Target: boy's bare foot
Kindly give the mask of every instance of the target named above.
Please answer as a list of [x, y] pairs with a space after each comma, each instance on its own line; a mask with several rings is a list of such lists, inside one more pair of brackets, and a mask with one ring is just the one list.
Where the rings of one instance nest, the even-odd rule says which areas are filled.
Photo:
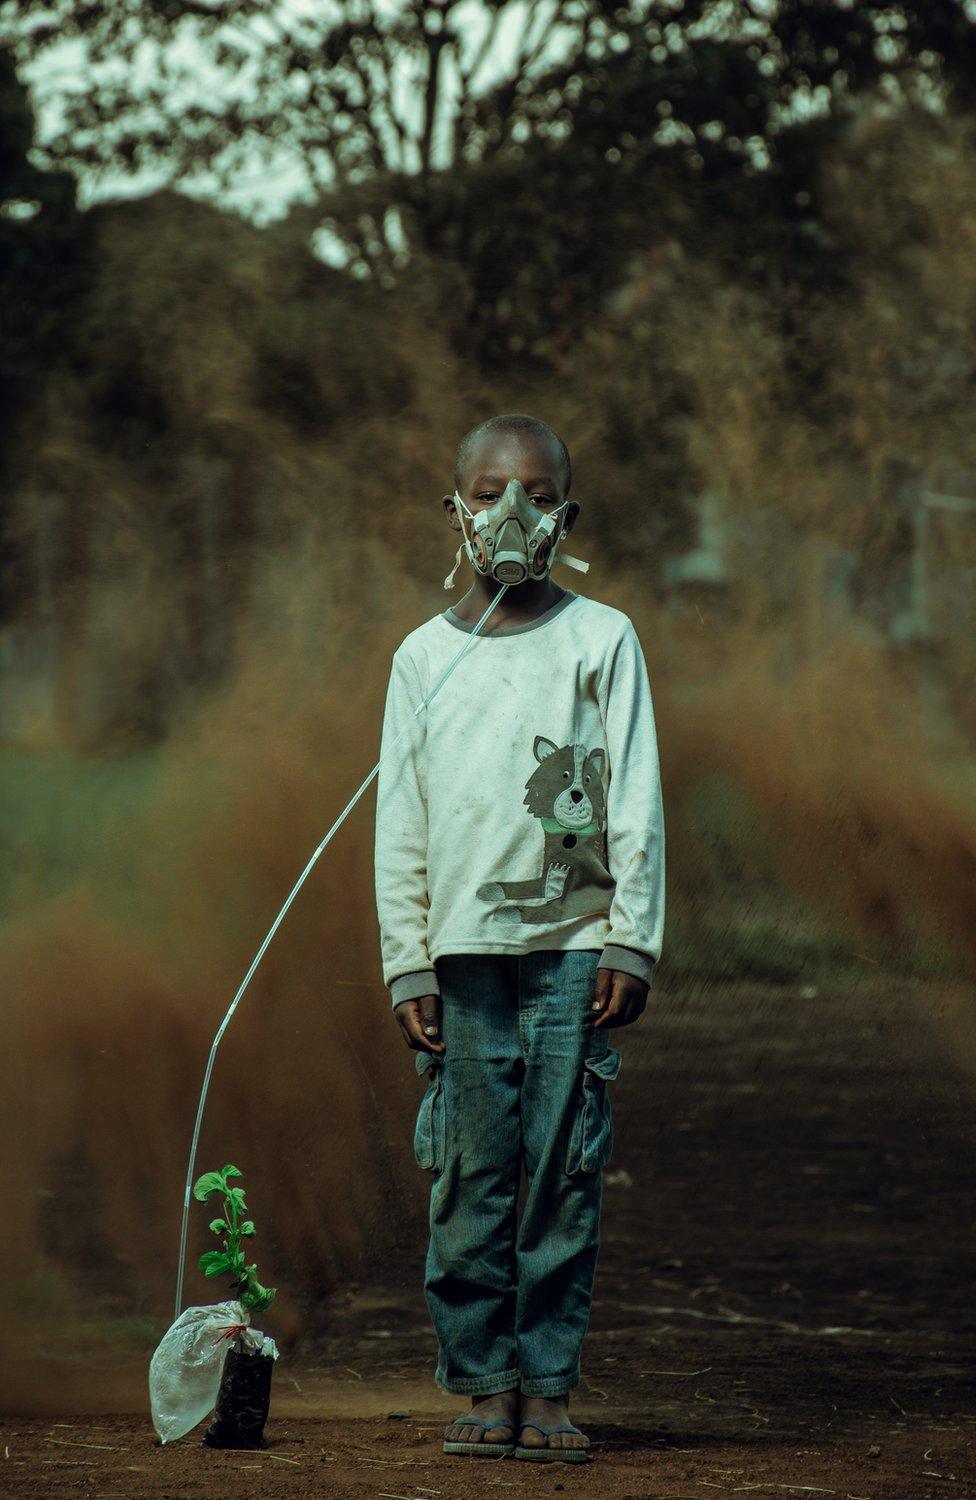
[[475, 1398], [472, 1403], [471, 1415], [490, 1420], [508, 1417], [511, 1425], [499, 1425], [486, 1433], [482, 1425], [466, 1423], [463, 1417], [455, 1420], [445, 1429], [444, 1438], [450, 1442], [488, 1442], [499, 1445], [511, 1445], [514, 1441], [516, 1420], [519, 1408], [519, 1394], [517, 1388], [485, 1397]]
[[[523, 1394], [521, 1398], [519, 1419], [522, 1423], [533, 1421], [547, 1428], [575, 1425], [571, 1423], [568, 1411], [568, 1394], [561, 1397], [547, 1398], [532, 1397]], [[525, 1448], [545, 1447], [556, 1448], [589, 1448], [590, 1440], [584, 1433], [566, 1433], [552, 1432], [548, 1437], [533, 1427], [524, 1427], [520, 1432], [520, 1445]]]

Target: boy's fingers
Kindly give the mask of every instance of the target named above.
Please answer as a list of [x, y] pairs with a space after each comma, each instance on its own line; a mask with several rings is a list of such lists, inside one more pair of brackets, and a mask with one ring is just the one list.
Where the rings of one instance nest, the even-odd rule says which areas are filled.
[[614, 971], [604, 968], [598, 968], [597, 973], [594, 999], [591, 1006], [594, 1011], [604, 1011], [609, 1002], [611, 990], [611, 983]]
[[418, 1000], [411, 1000], [400, 1004], [395, 1009], [395, 1014], [402, 1031], [405, 1043], [413, 1050], [432, 1051], [431, 1045], [424, 1035]]
[[408, 1044], [412, 1045], [411, 1036], [411, 1024], [415, 1018], [419, 1019], [419, 1013], [416, 1000], [402, 1002], [394, 1007], [394, 1014]]
[[622, 1006], [625, 1002], [625, 994], [617, 982], [617, 974], [613, 971], [599, 971], [607, 973], [606, 993], [601, 1012], [594, 1021], [594, 1027], [612, 1026], [619, 1023], [618, 1019]]
[[594, 1029], [605, 1026], [613, 1027], [624, 1023], [621, 1018], [623, 1003], [619, 997], [615, 995], [607, 1007], [597, 1018], [594, 1023]]
[[608, 974], [610, 997], [609, 1002], [594, 1023], [596, 1027], [604, 1025], [611, 1027], [629, 1025], [638, 1019], [646, 1007], [648, 992], [648, 985], [625, 972], [598, 970], [598, 982], [604, 973]]
[[609, 1007], [595, 1022], [596, 1027], [605, 1025], [610, 1028], [630, 1025], [639, 1019], [645, 1008], [645, 1003], [633, 995], [615, 989], [613, 999]]
[[[402, 1029], [406, 1043], [413, 1050], [419, 1050], [440, 1055], [444, 1050], [444, 1044], [438, 1039], [439, 1025], [436, 1020], [439, 1002], [438, 997], [431, 996], [404, 1002], [395, 1008], [395, 1013]], [[434, 1002], [434, 1022], [430, 1020], [431, 1013], [429, 1006], [425, 1013], [424, 1007], [427, 1002]], [[428, 1034], [426, 1027], [434, 1023], [436, 1027], [434, 1034]]]
[[419, 1009], [424, 1035], [435, 1040], [439, 1037], [440, 1029], [440, 1003], [439, 996], [433, 995], [426, 995], [419, 1000]]

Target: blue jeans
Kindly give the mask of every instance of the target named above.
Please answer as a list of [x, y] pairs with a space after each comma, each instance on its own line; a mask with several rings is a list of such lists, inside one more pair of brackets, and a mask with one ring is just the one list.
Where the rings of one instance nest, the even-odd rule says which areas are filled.
[[[443, 957], [435, 964], [441, 988], [443, 1055], [417, 1053], [417, 1070], [427, 1078], [415, 1126], [414, 1146], [417, 1163], [432, 1174], [424, 1293], [439, 1342], [436, 1383], [451, 1392], [487, 1395], [518, 1386], [529, 1396], [557, 1396], [580, 1383], [580, 1349], [587, 1328], [598, 1251], [603, 1169], [612, 1149], [613, 1127], [607, 1084], [619, 1073], [620, 1053], [609, 1047], [607, 1028], [594, 1029], [591, 1009], [599, 954], [597, 950], [546, 951], [521, 956], [460, 954]], [[527, 1194], [518, 1224], [516, 1207], [523, 1161]]]

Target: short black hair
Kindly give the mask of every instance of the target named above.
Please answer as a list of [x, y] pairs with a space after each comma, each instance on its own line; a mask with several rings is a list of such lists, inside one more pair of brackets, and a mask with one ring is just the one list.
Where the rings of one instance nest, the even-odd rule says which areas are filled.
[[529, 415], [516, 413], [497, 415], [485, 420], [468, 431], [461, 439], [456, 451], [454, 469], [455, 488], [460, 492], [462, 476], [470, 461], [474, 447], [485, 434], [496, 432], [521, 432], [529, 433], [552, 442], [559, 452], [564, 481], [564, 495], [568, 495], [572, 477], [571, 460], [567, 445], [559, 435], [543, 421]]

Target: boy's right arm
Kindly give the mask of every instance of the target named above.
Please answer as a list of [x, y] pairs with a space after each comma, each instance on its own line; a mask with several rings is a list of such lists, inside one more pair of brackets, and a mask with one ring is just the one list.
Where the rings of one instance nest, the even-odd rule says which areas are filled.
[[429, 1026], [439, 1035], [439, 985], [427, 945], [428, 894], [427, 885], [427, 791], [425, 766], [426, 710], [414, 718], [414, 711], [425, 694], [414, 663], [401, 649], [394, 655], [386, 700], [377, 786], [375, 845], [375, 884], [384, 980], [390, 988], [395, 1013], [410, 1047], [441, 1052], [443, 1044], [432, 1039]]

